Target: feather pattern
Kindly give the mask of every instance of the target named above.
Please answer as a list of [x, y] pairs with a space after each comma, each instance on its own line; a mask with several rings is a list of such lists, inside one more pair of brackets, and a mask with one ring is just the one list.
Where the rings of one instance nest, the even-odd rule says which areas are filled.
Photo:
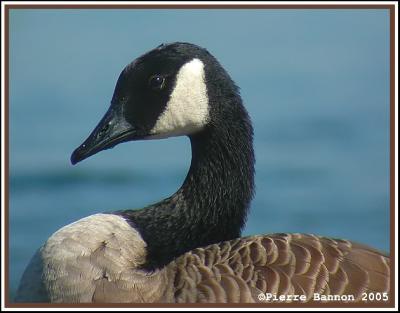
[[[89, 217], [92, 226], [94, 218], [101, 221], [102, 231], [93, 235], [93, 226], [82, 230], [81, 223], [58, 232], [62, 241], [57, 241], [57, 233], [39, 250], [43, 266], [40, 272], [45, 283], [30, 301], [38, 301], [37, 294], [42, 294], [42, 301], [49, 298], [51, 302], [134, 303], [240, 303], [265, 302], [266, 298], [260, 298], [260, 294], [270, 294], [278, 297], [283, 295], [290, 302], [290, 295], [305, 296], [305, 302], [315, 302], [315, 294], [354, 297], [354, 302], [360, 301], [364, 292], [389, 292], [389, 258], [380, 252], [353, 242], [316, 236], [307, 234], [274, 234], [245, 237], [197, 248], [179, 257], [161, 269], [148, 272], [139, 268], [144, 261], [145, 249], [144, 242], [128, 228], [128, 223], [115, 224], [116, 215], [108, 215], [109, 224], [104, 222], [105, 213]], [[72, 237], [65, 237], [66, 232], [76, 234]], [[24, 279], [32, 283], [31, 275]], [[63, 247], [62, 252], [57, 247], [60, 243]], [[28, 290], [33, 293], [32, 284]]]
[[[176, 276], [174, 297], [176, 302], [259, 302], [259, 293], [269, 293], [277, 295], [305, 295], [308, 301], [314, 301], [314, 293], [326, 295], [339, 295], [354, 296], [355, 301], [360, 301], [363, 292], [389, 292], [389, 258], [377, 251], [353, 242], [342, 240], [337, 240], [306, 234], [273, 234], [269, 235], [246, 237], [209, 246], [205, 248], [198, 248], [182, 256], [176, 260]], [[200, 275], [204, 267], [208, 268], [207, 272], [214, 275]]]

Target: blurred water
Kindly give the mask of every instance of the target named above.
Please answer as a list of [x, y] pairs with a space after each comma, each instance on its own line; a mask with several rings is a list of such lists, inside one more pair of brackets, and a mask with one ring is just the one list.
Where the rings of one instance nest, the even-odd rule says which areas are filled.
[[188, 41], [206, 47], [218, 58], [241, 88], [243, 98], [254, 123], [255, 137], [257, 191], [244, 235], [277, 232], [305, 232], [360, 241], [384, 250], [389, 250], [389, 67], [388, 10], [72, 10], [11, 10], [10, 25], [10, 281], [12, 297], [23, 270], [36, 249], [57, 229], [82, 217], [98, 212], [127, 208], [139, 208], [168, 196], [181, 185], [190, 164], [190, 146], [185, 138], [129, 143], [101, 153], [74, 167], [69, 164], [70, 154], [86, 137], [104, 113], [110, 100], [117, 77], [124, 66], [136, 57], [163, 42]]

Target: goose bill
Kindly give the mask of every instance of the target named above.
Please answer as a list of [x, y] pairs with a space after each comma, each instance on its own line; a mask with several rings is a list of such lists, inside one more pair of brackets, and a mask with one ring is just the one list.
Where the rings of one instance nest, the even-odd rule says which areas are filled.
[[71, 163], [75, 164], [99, 152], [100, 151], [112, 148], [118, 144], [124, 142], [144, 138], [143, 131], [138, 130], [136, 127], [127, 122], [123, 115], [122, 106], [113, 104], [89, 136], [71, 155]]

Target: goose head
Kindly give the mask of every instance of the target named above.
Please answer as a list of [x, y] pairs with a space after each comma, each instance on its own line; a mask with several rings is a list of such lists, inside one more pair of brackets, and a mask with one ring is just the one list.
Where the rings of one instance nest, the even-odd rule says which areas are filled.
[[227, 89], [230, 93], [236, 93], [237, 89], [225, 71], [208, 51], [195, 45], [187, 43], [174, 43], [170, 44], [163, 44], [138, 58], [124, 68], [118, 79], [109, 109], [85, 142], [72, 153], [71, 162], [75, 164], [102, 150], [111, 148], [120, 143], [133, 140], [162, 138], [185, 135], [190, 136], [199, 132], [216, 121], [224, 119], [221, 109], [225, 102], [220, 100], [216, 108], [211, 108], [210, 95], [210, 89], [216, 90], [220, 89], [217, 94]]
[[155, 139], [176, 136], [189, 136], [192, 148], [192, 157], [190, 169], [180, 189], [168, 198], [139, 210], [118, 211], [140, 234], [147, 244], [147, 268], [161, 267], [179, 255], [194, 248], [238, 237], [244, 225], [254, 188], [254, 155], [252, 143], [253, 132], [249, 117], [242, 103], [238, 89], [227, 73], [213, 56], [206, 50], [195, 45], [187, 43], [173, 43], [160, 46], [141, 56], [125, 67], [118, 79], [109, 109], [88, 138], [72, 153], [71, 162], [75, 164], [102, 150], [111, 148], [123, 142], [145, 139]]

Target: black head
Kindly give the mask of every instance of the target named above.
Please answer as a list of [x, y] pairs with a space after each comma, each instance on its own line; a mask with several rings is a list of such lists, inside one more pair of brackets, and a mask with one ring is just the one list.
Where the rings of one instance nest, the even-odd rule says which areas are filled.
[[187, 43], [173, 43], [165, 45], [161, 45], [138, 58], [124, 68], [118, 79], [109, 109], [85, 142], [73, 152], [70, 161], [74, 164], [102, 150], [111, 148], [120, 143], [133, 140], [159, 138], [182, 135], [190, 135], [203, 129], [210, 121], [209, 95], [207, 83], [207, 79], [211, 79], [214, 83], [218, 84], [218, 75], [208, 73], [218, 72], [230, 79], [222, 68], [208, 51], [195, 45]]
[[252, 145], [252, 128], [250, 120], [241, 100], [238, 89], [225, 71], [215, 58], [204, 49], [189, 43], [175, 43], [167, 45], [162, 45], [140, 57], [126, 67], [122, 72], [118, 80], [109, 110], [89, 137], [72, 155], [71, 160], [74, 164], [104, 149], [110, 148], [119, 143], [132, 140], [158, 138], [183, 135], [187, 135], [191, 138], [192, 152], [192, 162], [187, 176], [181, 188], [172, 196], [156, 204], [140, 210], [118, 212], [139, 231], [147, 246], [147, 259], [145, 268], [150, 269], [161, 267], [177, 256], [191, 249], [217, 242], [232, 239], [240, 235], [253, 192], [254, 180], [254, 155]]

